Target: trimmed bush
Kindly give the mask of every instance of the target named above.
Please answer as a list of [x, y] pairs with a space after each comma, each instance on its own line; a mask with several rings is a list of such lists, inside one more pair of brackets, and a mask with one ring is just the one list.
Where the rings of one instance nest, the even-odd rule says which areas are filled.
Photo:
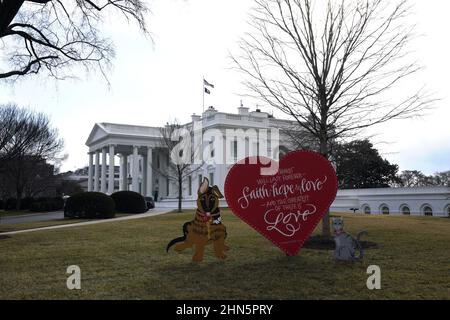
[[33, 200], [33, 201], [30, 207], [30, 211], [37, 212], [45, 212], [61, 210], [64, 208], [64, 200], [60, 197], [55, 197], [51, 198], [40, 198]]
[[96, 192], [82, 192], [74, 195], [67, 199], [64, 212], [65, 217], [87, 219], [107, 219], [115, 217], [115, 204], [113, 199], [109, 196], [102, 193]]
[[144, 197], [140, 194], [136, 192], [130, 191], [120, 191], [112, 194], [111, 196], [115, 202], [116, 210], [121, 213], [137, 214], [147, 212], [148, 210]]
[[14, 198], [8, 198], [5, 203], [4, 209], [7, 211], [12, 210], [16, 210], [16, 206], [17, 200]]
[[32, 204], [33, 200], [33, 198], [29, 197], [25, 197], [27, 198], [22, 198], [20, 204], [20, 210], [29, 210]]

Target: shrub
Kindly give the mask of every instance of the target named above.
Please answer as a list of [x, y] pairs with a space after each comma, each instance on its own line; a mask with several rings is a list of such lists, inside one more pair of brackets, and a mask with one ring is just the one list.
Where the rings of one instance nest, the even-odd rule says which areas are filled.
[[65, 217], [88, 219], [104, 219], [113, 218], [115, 215], [115, 204], [113, 199], [109, 196], [102, 193], [94, 192], [84, 192], [82, 193], [78, 193], [67, 199], [64, 212]]
[[136, 192], [128, 191], [120, 191], [111, 195], [115, 203], [117, 212], [126, 213], [136, 214], [143, 213], [148, 211], [145, 199], [142, 195]]
[[4, 209], [8, 211], [9, 210], [16, 210], [16, 206], [17, 200], [14, 198], [8, 198], [5, 203], [4, 208]]
[[33, 201], [30, 207], [30, 211], [37, 212], [46, 212], [53, 211], [62, 210], [64, 206], [64, 200], [60, 197], [54, 197], [52, 198], [40, 198], [33, 200]]
[[20, 204], [20, 210], [29, 210], [32, 204], [33, 200], [33, 198], [29, 197], [25, 197], [27, 198], [22, 198]]

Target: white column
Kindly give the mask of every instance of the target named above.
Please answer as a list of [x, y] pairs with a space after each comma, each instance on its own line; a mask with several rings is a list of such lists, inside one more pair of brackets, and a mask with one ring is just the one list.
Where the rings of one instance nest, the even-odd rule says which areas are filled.
[[89, 152], [89, 159], [88, 176], [88, 190], [89, 192], [93, 191], [93, 153], [91, 152]]
[[146, 168], [145, 177], [146, 177], [145, 181], [146, 181], [145, 189], [146, 191], [145, 195], [148, 196], [152, 196], [153, 188], [152, 180], [153, 178], [152, 159], [152, 148], [148, 146], [146, 160], [144, 163], [144, 168]]
[[106, 191], [107, 170], [107, 162], [106, 164], [107, 159], [106, 148], [102, 148], [102, 154], [101, 173], [101, 191], [102, 193], [106, 193], [107, 189]]
[[146, 165], [147, 161], [147, 155], [143, 155], [143, 164], [142, 171], [143, 169], [142, 176], [142, 181], [143, 179], [142, 188], [142, 195], [146, 196], [147, 194], [147, 172], [148, 170]]
[[114, 194], [115, 170], [115, 147], [114, 145], [110, 145], [109, 148], [109, 170], [108, 189], [108, 193], [110, 196], [113, 192]]
[[136, 146], [133, 147], [132, 166], [132, 191], [137, 192], [139, 192], [139, 166], [138, 147]]
[[127, 181], [128, 177], [127, 168], [127, 163], [128, 155], [124, 154], [122, 154], [121, 157], [121, 165], [120, 170], [121, 174], [120, 189], [122, 191], [127, 191], [128, 187], [128, 183]]
[[100, 174], [99, 170], [100, 154], [98, 150], [97, 149], [95, 156], [95, 163], [94, 180], [94, 186], [93, 190], [96, 192], [98, 192], [99, 186], [99, 178]]

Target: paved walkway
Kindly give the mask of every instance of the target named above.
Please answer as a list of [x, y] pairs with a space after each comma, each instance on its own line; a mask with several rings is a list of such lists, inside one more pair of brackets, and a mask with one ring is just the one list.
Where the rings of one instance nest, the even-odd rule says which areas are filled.
[[64, 219], [64, 212], [62, 211], [56, 211], [58, 212], [44, 213], [27, 214], [21, 215], [1, 217], [0, 220], [0, 224], [13, 224], [26, 223], [44, 221], [57, 220]]
[[[133, 215], [110, 219], [99, 220], [91, 221], [61, 225], [31, 229], [16, 231], [0, 233], [0, 235], [12, 235], [24, 233], [34, 232], [41, 231], [58, 229], [76, 227], [97, 224], [130, 220], [140, 219], [165, 214], [173, 211], [173, 209], [164, 209], [152, 209], [149, 213], [139, 214]], [[41, 219], [37, 221], [42, 221]]]

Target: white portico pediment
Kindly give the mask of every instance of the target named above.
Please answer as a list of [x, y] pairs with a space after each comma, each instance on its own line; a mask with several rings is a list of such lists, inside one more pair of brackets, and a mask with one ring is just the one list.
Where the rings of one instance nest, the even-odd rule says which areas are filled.
[[105, 128], [102, 124], [96, 123], [93, 128], [85, 144], [87, 145], [85, 146], [90, 146], [94, 144], [100, 140], [107, 137], [108, 135], [108, 133]]
[[160, 145], [161, 135], [160, 129], [155, 127], [140, 126], [108, 123], [96, 123], [93, 128], [86, 142], [86, 146], [88, 146], [91, 152], [98, 150], [109, 145], [126, 146], [153, 147], [157, 147]]

